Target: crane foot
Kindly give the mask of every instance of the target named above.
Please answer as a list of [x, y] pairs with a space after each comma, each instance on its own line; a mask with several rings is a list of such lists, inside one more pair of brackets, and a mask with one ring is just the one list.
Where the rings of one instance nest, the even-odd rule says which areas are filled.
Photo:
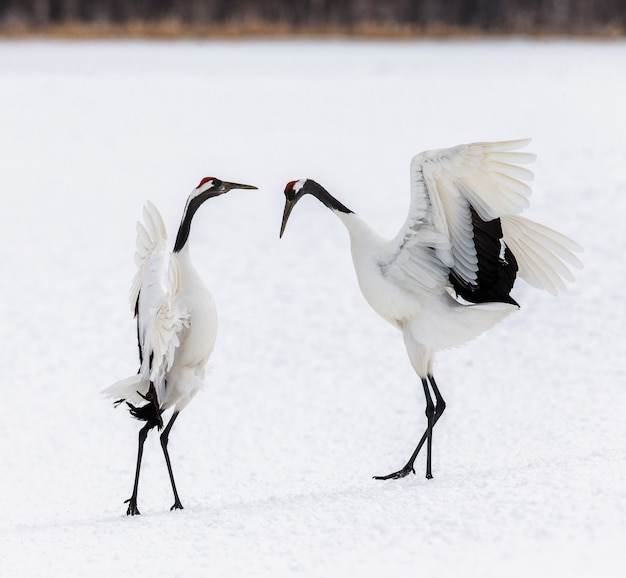
[[140, 514], [140, 513], [137, 506], [137, 501], [135, 497], [132, 497], [127, 500], [123, 503], [128, 503], [127, 516], [141, 515]]
[[400, 479], [405, 477], [411, 473], [415, 475], [415, 471], [412, 465], [407, 464], [405, 467], [398, 471], [384, 476], [374, 476], [373, 478], [377, 480]]

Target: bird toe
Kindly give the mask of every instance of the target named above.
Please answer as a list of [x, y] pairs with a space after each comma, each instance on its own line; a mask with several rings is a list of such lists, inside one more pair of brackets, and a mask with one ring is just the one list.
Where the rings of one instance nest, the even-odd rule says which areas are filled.
[[383, 476], [374, 476], [374, 479], [379, 480], [400, 479], [405, 477], [411, 473], [415, 474], [415, 469], [411, 466], [406, 466], [399, 471]]
[[130, 498], [123, 503], [129, 503], [127, 510], [127, 516], [131, 516], [140, 515], [140, 513], [137, 506], [136, 500], [132, 498]]

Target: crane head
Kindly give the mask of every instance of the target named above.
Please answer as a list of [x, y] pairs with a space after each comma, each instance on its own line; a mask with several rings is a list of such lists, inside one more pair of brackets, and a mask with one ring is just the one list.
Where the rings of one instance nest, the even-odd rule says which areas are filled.
[[310, 179], [302, 179], [295, 181], [291, 181], [287, 184], [284, 192], [286, 200], [284, 210], [280, 233], [280, 237], [282, 237], [289, 217], [296, 203], [306, 194], [310, 194], [316, 198], [331, 210], [342, 213], [352, 213], [352, 211], [346, 207], [331, 195], [329, 192], [316, 182]]
[[280, 237], [282, 238], [287, 222], [293, 208], [300, 198], [308, 192], [306, 185], [310, 181], [307, 179], [290, 181], [286, 186], [284, 191], [285, 199], [286, 199], [284, 209], [283, 217], [280, 232]]
[[196, 198], [202, 202], [209, 198], [221, 195], [233, 189], [257, 189], [257, 186], [227, 182], [214, 177], [204, 177], [192, 193], [192, 197]]

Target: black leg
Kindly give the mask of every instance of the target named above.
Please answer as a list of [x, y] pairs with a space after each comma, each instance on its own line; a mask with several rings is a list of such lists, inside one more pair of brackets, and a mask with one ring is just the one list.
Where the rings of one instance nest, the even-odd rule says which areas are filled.
[[123, 503], [128, 503], [127, 515], [140, 515], [137, 505], [137, 499], [141, 462], [142, 461], [143, 447], [149, 431], [155, 424], [148, 423], [139, 431], [138, 444], [138, 453], [135, 478], [132, 496]]
[[[374, 479], [382, 480], [403, 478], [410, 473], [415, 474], [414, 463], [420, 451], [424, 444], [429, 438], [429, 430], [430, 436], [429, 445], [431, 450], [432, 446], [432, 429], [443, 413], [446, 407], [446, 403], [441, 395], [433, 376], [429, 374], [428, 380], [435, 396], [435, 401], [434, 412], [432, 416], [432, 424], [429, 418], [429, 425], [420, 440], [416, 448], [406, 464], [401, 470], [385, 476], [374, 476]], [[429, 414], [428, 403], [429, 398], [432, 406], [432, 399], [429, 392], [427, 394], [427, 384], [425, 379], [421, 379], [427, 398], [427, 406], [426, 411], [427, 419]], [[427, 478], [432, 478], [430, 463], [430, 451], [428, 449], [427, 462]]]
[[427, 438], [427, 452], [426, 475], [426, 479], [432, 479], [431, 459], [432, 455], [432, 431], [434, 423], [434, 412], [435, 414], [434, 404], [431, 396], [427, 379], [422, 378], [422, 382], [426, 401], [426, 406], [425, 413], [427, 420], [427, 428], [426, 432]]
[[169, 422], [160, 437], [162, 447], [166, 462], [175, 500], [174, 504], [170, 510], [179, 509], [183, 509], [183, 508], [178, 495], [175, 483], [169, 455], [167, 447], [169, 439], [169, 433], [180, 412], [176, 411], [173, 414]]
[[434, 422], [436, 423], [443, 413], [446, 407], [446, 403], [441, 395], [433, 376], [429, 374], [428, 378], [431, 386], [435, 395], [436, 400]]

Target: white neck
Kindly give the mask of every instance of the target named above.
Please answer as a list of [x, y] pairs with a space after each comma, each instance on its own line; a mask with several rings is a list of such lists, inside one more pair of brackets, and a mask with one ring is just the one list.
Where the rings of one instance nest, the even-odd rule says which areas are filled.
[[340, 211], [332, 210], [343, 223], [348, 231], [350, 238], [353, 256], [355, 256], [355, 252], [359, 254], [377, 249], [388, 243], [388, 240], [384, 238], [367, 223], [355, 213], [344, 213]]

